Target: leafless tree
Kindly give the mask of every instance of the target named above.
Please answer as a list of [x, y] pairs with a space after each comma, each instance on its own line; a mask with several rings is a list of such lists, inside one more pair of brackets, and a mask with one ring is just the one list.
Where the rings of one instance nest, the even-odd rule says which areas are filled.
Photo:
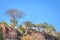
[[16, 19], [22, 18], [24, 16], [24, 12], [20, 11], [16, 9], [10, 9], [6, 11], [6, 15], [7, 13], [11, 18], [11, 20], [10, 20], [14, 25], [14, 27], [17, 23], [17, 20]]
[[6, 11], [6, 15], [7, 14], [14, 19], [21, 18], [25, 15], [24, 14], [23, 12], [16, 9], [10, 9]]

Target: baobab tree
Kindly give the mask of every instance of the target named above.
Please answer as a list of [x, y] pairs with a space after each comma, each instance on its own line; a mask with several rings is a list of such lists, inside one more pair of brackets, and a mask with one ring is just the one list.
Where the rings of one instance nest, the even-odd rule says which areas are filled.
[[17, 22], [17, 19], [21, 18], [25, 15], [24, 14], [23, 12], [16, 9], [10, 9], [6, 11], [6, 15], [7, 13], [11, 18], [10, 22], [11, 21], [13, 25], [13, 27], [16, 26]]

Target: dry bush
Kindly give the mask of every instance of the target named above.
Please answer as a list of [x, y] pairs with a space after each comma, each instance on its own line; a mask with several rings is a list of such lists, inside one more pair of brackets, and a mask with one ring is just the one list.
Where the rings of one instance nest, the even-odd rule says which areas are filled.
[[30, 35], [21, 37], [21, 40], [35, 40], [33, 36], [28, 36]]

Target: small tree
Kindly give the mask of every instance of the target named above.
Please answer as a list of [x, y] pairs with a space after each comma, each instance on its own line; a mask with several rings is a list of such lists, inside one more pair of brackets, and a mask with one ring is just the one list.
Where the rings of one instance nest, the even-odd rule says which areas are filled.
[[25, 29], [31, 29], [33, 25], [34, 24], [29, 21], [25, 21], [27, 22], [23, 22], [23, 24], [25, 27]]
[[14, 25], [13, 27], [13, 29], [15, 25], [16, 27], [17, 22], [18, 24], [17, 19], [18, 19], [23, 17], [24, 15], [24, 13], [23, 12], [16, 9], [10, 9], [6, 11], [6, 15], [7, 13], [11, 18], [11, 20], [10, 20], [13, 25]]
[[42, 24], [36, 24], [36, 26], [38, 29], [39, 32], [42, 27]]

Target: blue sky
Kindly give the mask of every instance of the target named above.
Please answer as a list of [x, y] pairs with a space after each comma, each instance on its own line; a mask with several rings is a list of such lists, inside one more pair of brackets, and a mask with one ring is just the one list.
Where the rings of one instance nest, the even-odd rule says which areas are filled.
[[21, 22], [28, 20], [32, 22], [33, 23], [37, 23], [35, 24], [40, 23], [47, 22], [54, 25], [57, 31], [60, 31], [60, 0], [0, 0], [0, 22], [5, 21], [8, 23], [9, 21], [10, 16], [9, 18], [6, 14], [5, 16], [5, 11], [8, 9], [14, 8], [12, 9], [18, 9], [22, 11], [27, 15], [18, 21], [20, 22], [18, 23], [23, 23]]

